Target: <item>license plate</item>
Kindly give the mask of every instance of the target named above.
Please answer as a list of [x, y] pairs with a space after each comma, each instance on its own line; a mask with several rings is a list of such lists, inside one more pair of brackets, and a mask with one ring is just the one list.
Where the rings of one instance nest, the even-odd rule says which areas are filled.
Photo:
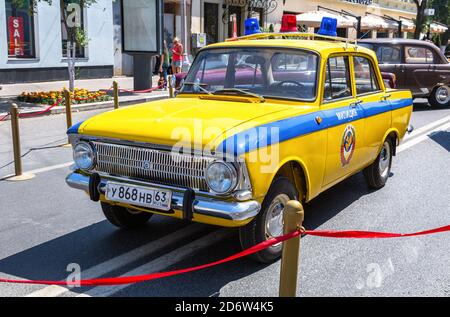
[[171, 210], [171, 202], [172, 192], [169, 190], [164, 190], [144, 187], [132, 185], [108, 182], [106, 186], [106, 199], [111, 201], [124, 203], [155, 209], [167, 211]]

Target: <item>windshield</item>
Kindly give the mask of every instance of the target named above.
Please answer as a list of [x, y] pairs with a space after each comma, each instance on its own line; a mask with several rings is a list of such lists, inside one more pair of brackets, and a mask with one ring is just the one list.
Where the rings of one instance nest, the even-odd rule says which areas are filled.
[[313, 52], [298, 50], [288, 50], [264, 48], [235, 48], [231, 49], [211, 49], [200, 52], [192, 66], [186, 78], [181, 93], [215, 94], [229, 94], [278, 98], [299, 99], [309, 101], [316, 98], [318, 56]]

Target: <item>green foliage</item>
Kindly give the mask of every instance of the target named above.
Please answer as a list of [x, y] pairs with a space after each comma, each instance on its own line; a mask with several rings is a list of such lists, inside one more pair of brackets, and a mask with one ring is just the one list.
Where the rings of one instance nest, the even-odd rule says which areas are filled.
[[[432, 18], [432, 20], [439, 22], [446, 25], [450, 25], [450, 0], [430, 0], [430, 7], [435, 9], [435, 14]], [[438, 45], [447, 45], [450, 38], [450, 31], [448, 31], [439, 35], [435, 35], [432, 41]]]

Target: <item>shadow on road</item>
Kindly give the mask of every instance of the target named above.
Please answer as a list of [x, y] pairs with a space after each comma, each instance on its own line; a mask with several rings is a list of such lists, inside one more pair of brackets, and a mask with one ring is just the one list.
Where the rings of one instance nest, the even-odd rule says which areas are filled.
[[450, 132], [446, 131], [440, 131], [429, 135], [429, 138], [434, 141], [445, 149], [449, 152], [450, 152]]

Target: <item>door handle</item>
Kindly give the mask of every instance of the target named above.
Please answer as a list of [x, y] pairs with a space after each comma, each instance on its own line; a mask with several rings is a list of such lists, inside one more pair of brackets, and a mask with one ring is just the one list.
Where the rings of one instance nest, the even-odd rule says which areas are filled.
[[351, 109], [352, 108], [356, 108], [357, 106], [362, 104], [364, 102], [361, 100], [356, 100], [356, 101], [350, 104]]
[[383, 95], [381, 98], [382, 101], [386, 101], [391, 97], [393, 96], [390, 94], [385, 94], [387, 95]]

